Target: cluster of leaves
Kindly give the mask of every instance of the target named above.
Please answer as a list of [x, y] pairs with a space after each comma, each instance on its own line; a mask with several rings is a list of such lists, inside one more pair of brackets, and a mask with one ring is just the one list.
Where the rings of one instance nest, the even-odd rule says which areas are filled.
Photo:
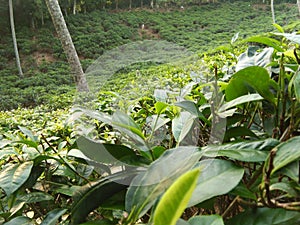
[[[265, 47], [250, 46], [246, 51], [238, 56], [236, 64], [227, 69], [226, 73], [214, 65], [210, 73], [191, 73], [180, 90], [158, 90], [154, 95], [141, 98], [124, 111], [112, 109], [108, 111], [91, 110], [84, 108], [75, 108], [72, 118], [72, 131], [65, 126], [64, 133], [40, 131], [32, 132], [21, 126], [16, 136], [7, 134], [1, 138], [1, 207], [0, 218], [6, 224], [53, 224], [59, 222], [63, 224], [153, 224], [158, 225], [203, 224], [234, 225], [247, 223], [255, 225], [298, 224], [300, 220], [299, 150], [300, 139], [298, 135], [300, 127], [299, 47], [300, 43], [299, 34], [284, 33], [282, 27], [275, 25], [279, 32], [268, 36], [258, 36], [244, 40], [250, 43], [257, 43]], [[233, 45], [237, 36], [232, 41]]]

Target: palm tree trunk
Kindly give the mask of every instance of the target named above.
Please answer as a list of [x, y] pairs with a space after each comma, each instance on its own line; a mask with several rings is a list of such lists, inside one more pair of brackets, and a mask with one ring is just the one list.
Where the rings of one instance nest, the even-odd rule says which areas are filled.
[[298, 9], [299, 11], [299, 16], [300, 14], [300, 0], [297, 0]]
[[77, 86], [77, 90], [81, 92], [85, 91], [89, 91], [89, 90], [85, 75], [82, 68], [74, 45], [67, 27], [62, 13], [59, 5], [58, 0], [45, 0], [50, 14], [55, 28], [62, 45], [63, 48], [68, 60], [68, 62], [70, 66], [71, 72], [75, 80], [75, 82]]
[[9, 10], [10, 20], [12, 36], [14, 48], [16, 60], [17, 66], [19, 73], [20, 77], [22, 77], [24, 76], [23, 73], [21, 66], [19, 54], [18, 49], [16, 37], [14, 21], [13, 8], [12, 0], [9, 0]]
[[76, 0], [74, 0], [73, 7], [73, 15], [75, 15], [76, 14], [76, 10], [77, 4]]
[[271, 0], [271, 10], [272, 16], [272, 20], [275, 25], [276, 22], [275, 16], [274, 5], [274, 0]]

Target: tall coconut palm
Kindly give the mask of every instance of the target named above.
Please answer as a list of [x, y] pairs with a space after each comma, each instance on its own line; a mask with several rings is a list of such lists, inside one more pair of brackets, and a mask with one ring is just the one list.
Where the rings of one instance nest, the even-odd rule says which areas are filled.
[[18, 49], [16, 36], [15, 29], [14, 20], [13, 9], [13, 5], [12, 0], [9, 0], [9, 10], [10, 20], [12, 36], [14, 48], [16, 60], [17, 66], [19, 73], [20, 77], [24, 77], [21, 65], [20, 60]]
[[45, 0], [58, 36], [61, 42], [63, 48], [68, 60], [68, 62], [70, 66], [71, 72], [75, 80], [76, 86], [77, 84], [77, 90], [81, 92], [89, 90], [86, 79], [85, 75], [82, 68], [74, 45], [67, 27], [62, 13], [59, 5], [58, 0]]
[[276, 23], [275, 15], [274, 6], [274, 0], [271, 0], [271, 10], [273, 23]]

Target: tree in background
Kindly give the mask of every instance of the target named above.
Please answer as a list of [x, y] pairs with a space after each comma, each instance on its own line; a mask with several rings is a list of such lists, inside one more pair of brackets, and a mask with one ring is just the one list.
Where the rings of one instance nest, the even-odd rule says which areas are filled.
[[13, 42], [15, 54], [17, 66], [19, 73], [20, 77], [24, 77], [21, 65], [20, 60], [18, 49], [16, 37], [14, 21], [13, 9], [13, 5], [12, 0], [9, 0], [9, 12], [10, 18], [11, 30]]
[[297, 0], [298, 9], [299, 11], [299, 16], [300, 14], [300, 0]]
[[71, 72], [75, 80], [76, 86], [77, 86], [77, 90], [81, 92], [87, 91], [89, 90], [86, 79], [85, 75], [82, 68], [74, 45], [67, 27], [62, 13], [59, 4], [57, 0], [45, 0], [46, 3], [53, 22], [55, 29], [61, 42], [63, 48], [68, 60], [68, 62], [70, 66]]
[[272, 18], [274, 25], [276, 22], [275, 16], [274, 5], [274, 0], [271, 0], [271, 8]]

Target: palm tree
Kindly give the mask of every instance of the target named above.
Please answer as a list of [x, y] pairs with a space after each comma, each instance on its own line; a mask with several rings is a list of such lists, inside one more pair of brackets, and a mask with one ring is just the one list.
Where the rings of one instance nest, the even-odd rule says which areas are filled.
[[276, 22], [275, 16], [274, 5], [274, 0], [271, 0], [271, 6], [272, 18], [274, 25]]
[[89, 91], [89, 90], [85, 75], [82, 68], [74, 45], [67, 27], [62, 13], [59, 5], [58, 0], [45, 0], [55, 28], [62, 45], [63, 48], [68, 60], [68, 62], [70, 66], [71, 72], [75, 80], [75, 82], [77, 86], [77, 90], [81, 92], [85, 91]]
[[13, 9], [13, 5], [12, 0], [9, 0], [9, 10], [10, 20], [12, 36], [14, 48], [16, 60], [17, 66], [19, 73], [20, 77], [22, 77], [24, 76], [23, 73], [21, 66], [19, 54], [18, 49], [16, 37], [14, 21]]

